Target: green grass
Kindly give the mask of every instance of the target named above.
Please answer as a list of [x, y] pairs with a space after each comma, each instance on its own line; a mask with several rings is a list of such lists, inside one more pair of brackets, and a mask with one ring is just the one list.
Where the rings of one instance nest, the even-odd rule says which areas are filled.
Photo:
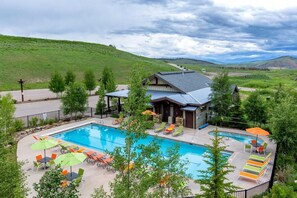
[[[261, 89], [267, 89], [272, 90], [276, 89], [279, 85], [280, 83], [285, 87], [292, 89], [293, 89], [297, 88], [297, 70], [284, 69], [280, 70], [272, 70], [268, 71], [258, 70], [246, 70], [230, 68], [226, 68], [226, 69], [230, 74], [230, 80], [232, 84], [236, 84], [240, 87], [245, 87]], [[202, 73], [201, 69], [205, 69], [207, 73], [208, 72], [213, 72], [217, 73], [221, 71], [222, 71], [222, 69], [217, 67], [211, 67], [196, 65], [184, 65], [188, 68], [196, 71]], [[231, 76], [232, 73], [240, 73], [244, 76]]]
[[64, 74], [69, 70], [73, 70], [77, 76], [78, 80], [82, 80], [84, 71], [91, 69], [94, 71], [97, 78], [101, 78], [101, 74], [104, 66], [109, 66], [113, 70], [117, 83], [127, 83], [130, 71], [133, 65], [143, 65], [148, 75], [161, 71], [171, 71], [175, 69], [161, 61], [156, 60], [134, 55], [105, 45], [80, 42], [63, 41], [18, 37], [6, 36], [0, 35], [0, 90], [20, 89], [17, 81], [21, 78], [25, 80], [25, 89], [34, 88], [47, 88], [51, 73], [56, 70]]

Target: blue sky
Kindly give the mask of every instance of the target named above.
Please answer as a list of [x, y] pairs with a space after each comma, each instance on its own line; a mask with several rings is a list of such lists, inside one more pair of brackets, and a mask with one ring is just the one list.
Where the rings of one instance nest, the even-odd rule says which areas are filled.
[[184, 57], [228, 63], [268, 59], [286, 55], [297, 56], [297, 1], [291, 0], [251, 0], [247, 1], [235, 0], [107, 0], [61, 0], [57, 1], [49, 0], [28, 0], [24, 1], [18, 0], [0, 0], [0, 34], [55, 39], [73, 40], [115, 45], [119, 49], [136, 54], [154, 58], [165, 57], [169, 58]]

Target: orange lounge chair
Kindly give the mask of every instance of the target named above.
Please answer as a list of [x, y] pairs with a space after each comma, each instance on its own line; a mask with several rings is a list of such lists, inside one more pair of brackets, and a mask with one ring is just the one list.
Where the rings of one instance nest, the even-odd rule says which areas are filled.
[[42, 137], [39, 138], [33, 135], [33, 138], [36, 140], [43, 140], [48, 138], [48, 136]]
[[115, 125], [119, 124], [123, 121], [123, 117], [121, 115], [120, 117], [114, 120], [112, 124]]
[[243, 177], [251, 180], [258, 181], [263, 174], [264, 174], [265, 170], [265, 169], [261, 172], [259, 173], [261, 174], [254, 174], [249, 172], [245, 172], [245, 171], [240, 172], [239, 177]]
[[258, 167], [266, 166], [270, 160], [270, 159], [269, 157], [266, 161], [262, 162], [260, 162], [252, 160], [247, 160], [246, 164]]
[[173, 124], [172, 124], [167, 128], [165, 129], [164, 134], [169, 134], [175, 129], [175, 125]]

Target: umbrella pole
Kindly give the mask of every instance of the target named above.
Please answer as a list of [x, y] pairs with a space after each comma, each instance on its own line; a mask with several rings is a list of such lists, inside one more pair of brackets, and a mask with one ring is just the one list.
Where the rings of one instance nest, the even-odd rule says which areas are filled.
[[258, 134], [256, 137], [256, 147], [257, 149], [257, 144]]
[[72, 166], [70, 166], [70, 180], [72, 180]]

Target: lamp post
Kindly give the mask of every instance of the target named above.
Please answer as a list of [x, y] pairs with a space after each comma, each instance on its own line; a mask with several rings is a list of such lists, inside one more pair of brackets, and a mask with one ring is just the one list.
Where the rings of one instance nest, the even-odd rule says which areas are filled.
[[21, 78], [18, 82], [21, 86], [21, 90], [22, 102], [24, 102], [24, 98], [23, 85], [25, 82], [25, 80], [24, 82]]

